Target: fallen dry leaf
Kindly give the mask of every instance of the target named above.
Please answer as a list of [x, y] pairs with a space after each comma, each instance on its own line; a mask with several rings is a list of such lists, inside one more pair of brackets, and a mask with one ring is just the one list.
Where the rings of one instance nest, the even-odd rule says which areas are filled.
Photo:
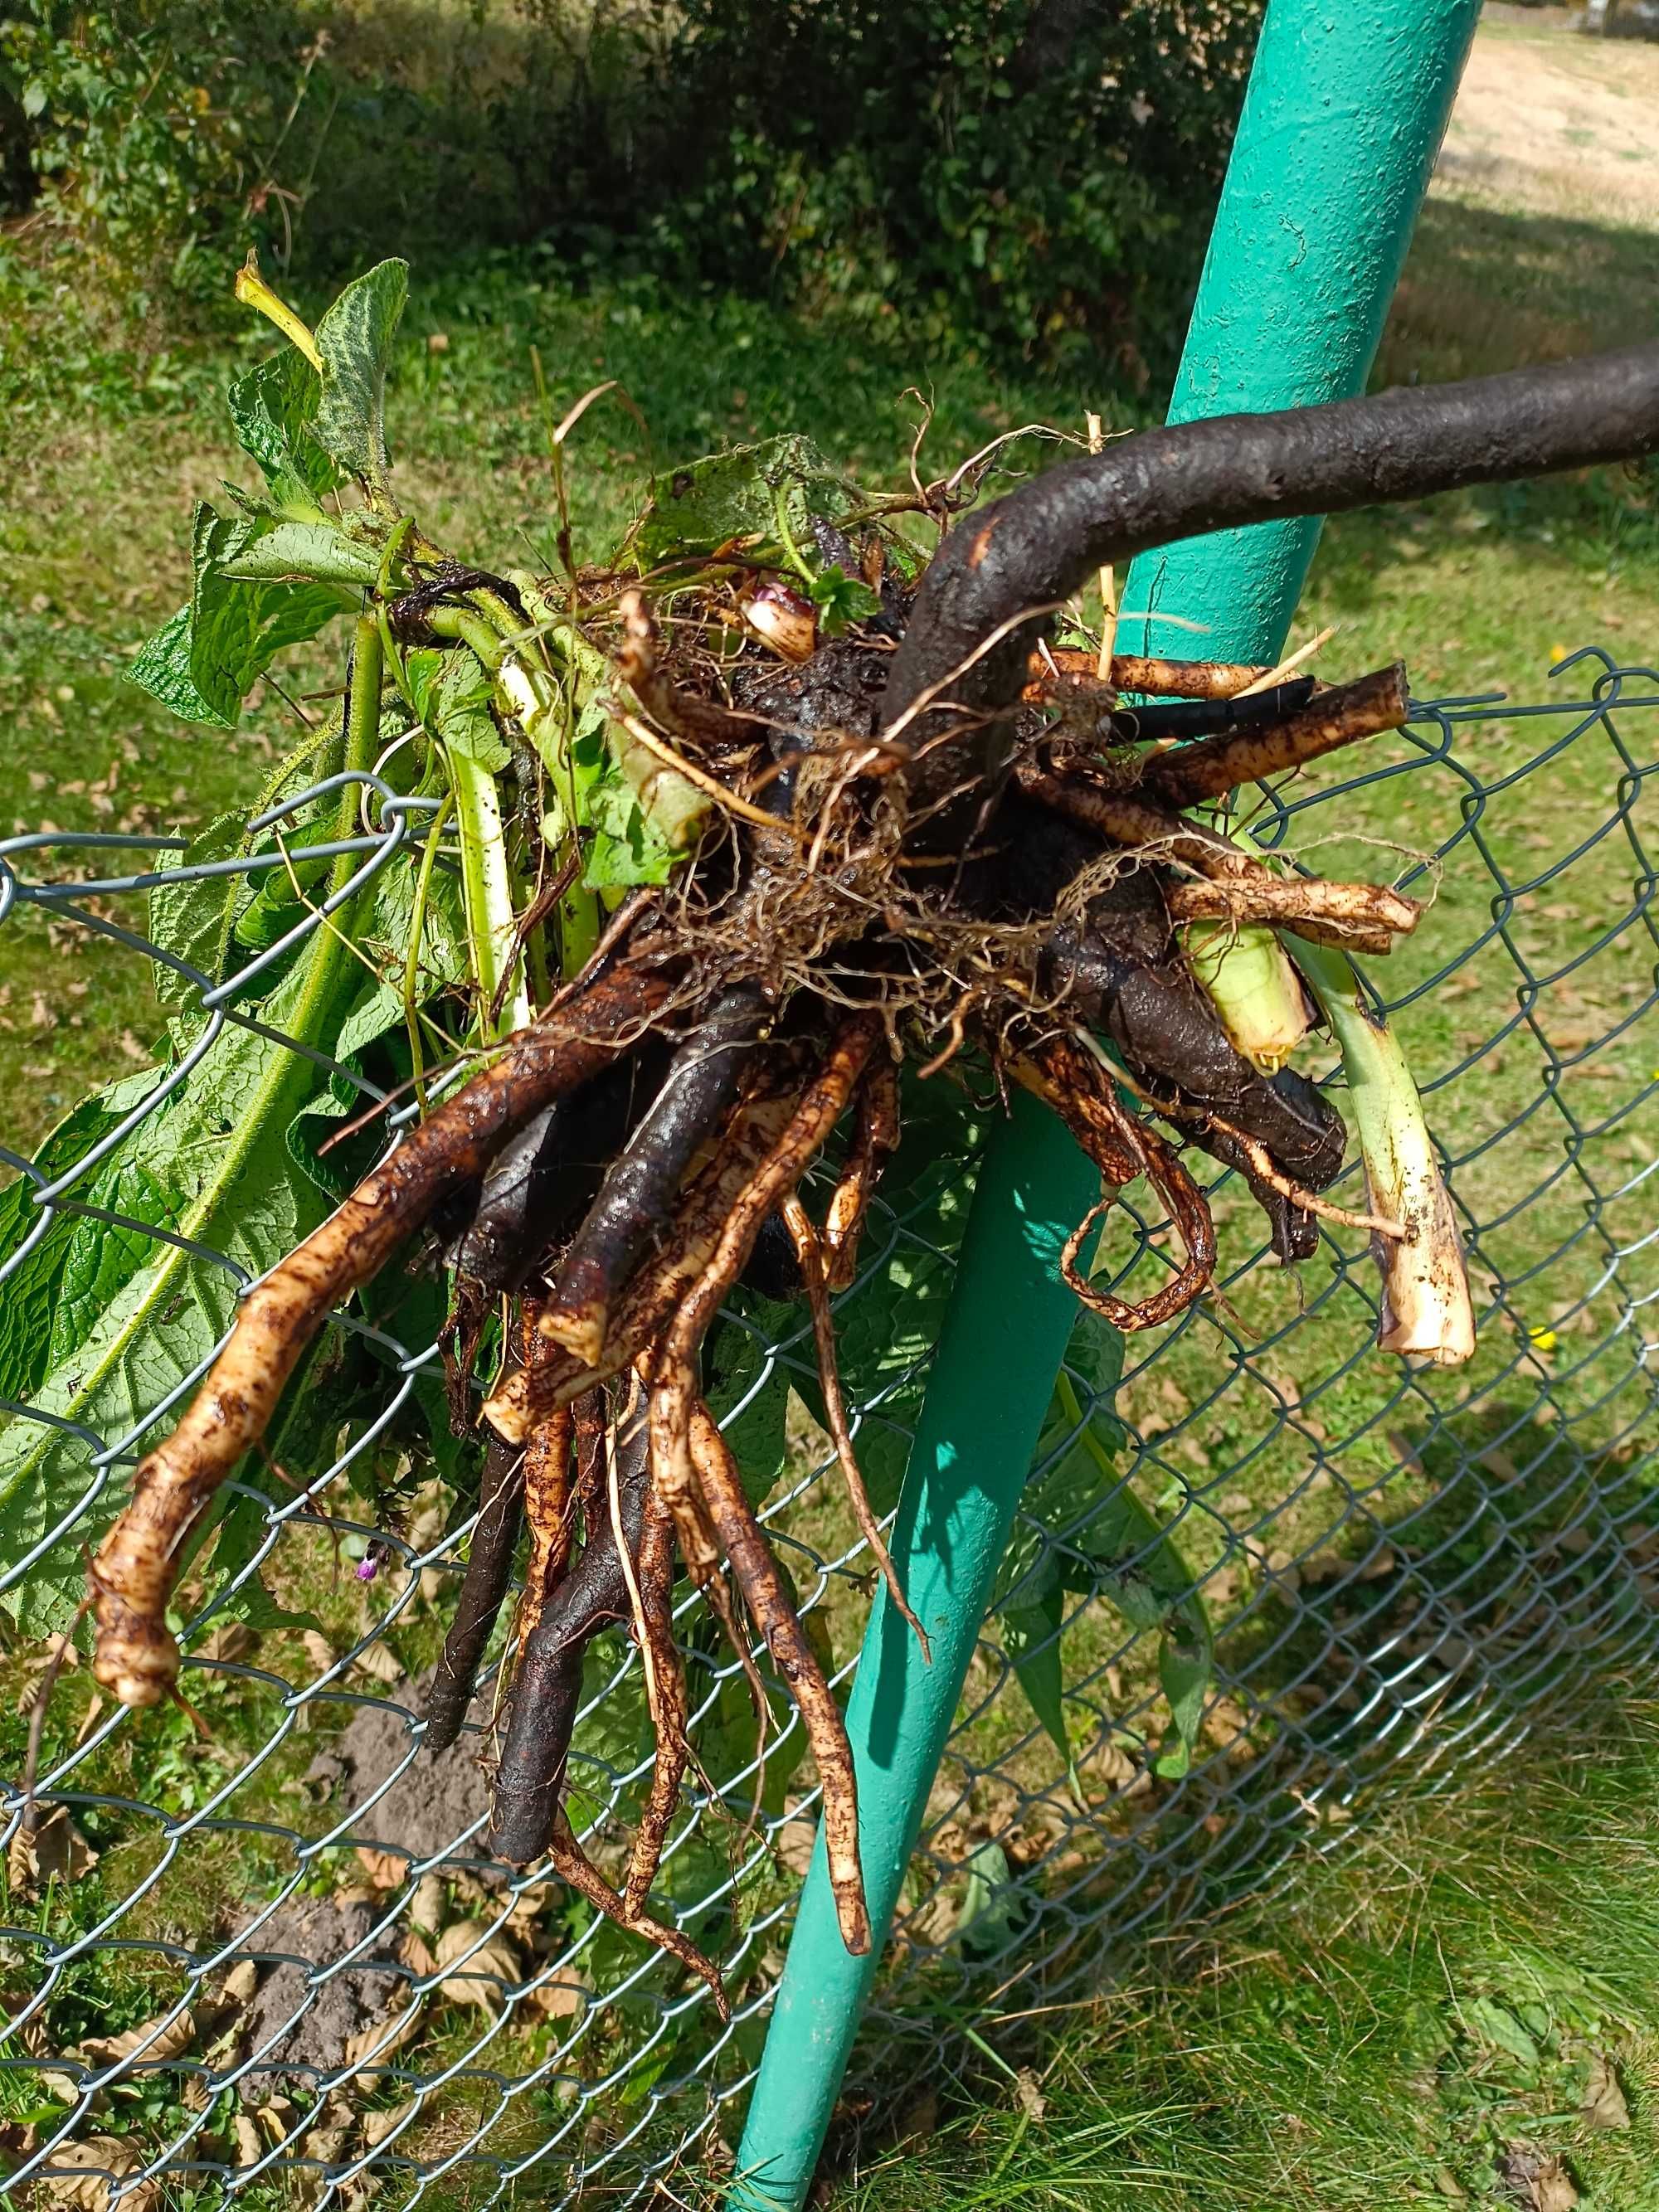
[[408, 1863], [406, 1858], [398, 1854], [373, 1847], [360, 1845], [356, 1847], [356, 1855], [377, 1890], [389, 1890], [399, 1887], [404, 1881]]
[[1582, 2104], [1582, 2116], [1592, 2128], [1607, 2130], [1623, 2130], [1631, 2124], [1628, 2106], [1612, 2060], [1604, 2053], [1598, 2051], [1591, 2052]]
[[259, 1972], [257, 1961], [246, 1958], [238, 1961], [226, 1976], [222, 1989], [222, 2000], [228, 2004], [245, 2005], [251, 2001], [257, 1990]]
[[239, 2111], [233, 2117], [232, 2122], [235, 2164], [239, 2168], [256, 2164], [263, 2154], [264, 2148], [258, 2129], [246, 2112]]
[[213, 1630], [200, 1647], [198, 1656], [207, 1660], [227, 1662], [239, 1662], [250, 1657], [258, 1647], [261, 1637], [249, 1624], [238, 1621], [228, 1621]]
[[436, 1948], [436, 1964], [440, 1969], [456, 1968], [439, 1984], [438, 1996], [452, 2002], [478, 2007], [492, 2013], [502, 2002], [501, 1984], [514, 1983], [520, 1978], [520, 1965], [513, 1946], [500, 1929], [492, 1932], [487, 1922], [463, 1920], [442, 1930]]
[[383, 2065], [413, 2035], [419, 2023], [422, 2000], [418, 1996], [411, 2000], [404, 2013], [392, 2021], [378, 2023], [348, 2039], [343, 2053], [344, 2063], [355, 2069]]
[[588, 2002], [592, 1986], [580, 1968], [573, 1966], [560, 1969], [556, 1978], [537, 1984], [520, 2002], [520, 2013], [538, 2023], [580, 2016]]
[[404, 1669], [395, 1656], [384, 1643], [378, 1641], [368, 1645], [354, 1657], [349, 1672], [365, 1676], [386, 1686], [395, 1686], [405, 1680]]
[[188, 2008], [172, 2021], [163, 2013], [144, 2024], [112, 2037], [92, 2037], [82, 2041], [77, 2055], [88, 2064], [98, 2068], [116, 2064], [139, 2053], [143, 2062], [165, 2062], [177, 2057], [191, 2046], [197, 2033], [195, 2018]]
[[270, 2099], [256, 2113], [256, 2124], [267, 2146], [275, 2149], [288, 2139], [300, 2109], [292, 2098], [279, 2094]]
[[425, 1977], [436, 1972], [439, 1962], [431, 1948], [418, 1929], [411, 1928], [404, 1930], [398, 1945], [398, 1957], [417, 1976]]
[[1511, 2145], [1504, 2151], [1498, 2161], [1499, 2178], [1506, 2185], [1512, 2201], [1528, 2207], [1531, 2212], [1572, 2212], [1579, 2200], [1577, 2189], [1560, 2157], [1545, 2154], [1525, 2145]]
[[29, 1715], [47, 1671], [56, 1664], [59, 1675], [80, 1665], [79, 1654], [68, 1634], [50, 1638], [30, 1652], [27, 1662], [27, 1671], [17, 1700], [16, 1709], [20, 1715]]
[[[444, 1881], [435, 1871], [429, 1871], [420, 1878], [410, 1898], [408, 1911], [411, 1925], [434, 1935], [442, 1926], [447, 1911], [447, 1897]], [[531, 1902], [526, 1897], [521, 1897], [515, 1905], [508, 1924], [512, 1927], [517, 1921], [522, 1909]]]
[[314, 2124], [301, 2136], [296, 2147], [301, 2156], [315, 2160], [325, 2166], [339, 2160], [356, 2124], [356, 2116], [349, 2106], [337, 2095], [329, 2097], [318, 2114]]
[[384, 2111], [368, 2112], [362, 2117], [362, 2136], [365, 2145], [371, 2148], [378, 2147], [416, 2112], [420, 2100], [411, 2099], [404, 2103]]
[[[82, 2142], [62, 2145], [53, 2151], [36, 2185], [46, 2198], [55, 2203], [78, 2208], [78, 2212], [106, 2212], [111, 2202], [109, 2177], [122, 2178], [138, 2170], [143, 2162], [137, 2150], [127, 2142], [112, 2136], [93, 2136]], [[122, 2195], [123, 2212], [150, 2212], [161, 2197], [161, 2184], [154, 2178]]]
[[7, 1884], [26, 1899], [36, 1897], [50, 1881], [77, 1881], [97, 1864], [99, 1854], [75, 1826], [66, 1808], [58, 1805], [45, 1814], [32, 1835], [21, 1827], [13, 1838], [7, 1856]]
[[1046, 2114], [1046, 2102], [1036, 2072], [1030, 2067], [1023, 2067], [1018, 2070], [1015, 2086], [1015, 2097], [1022, 2113], [1035, 2124], [1041, 2123]]

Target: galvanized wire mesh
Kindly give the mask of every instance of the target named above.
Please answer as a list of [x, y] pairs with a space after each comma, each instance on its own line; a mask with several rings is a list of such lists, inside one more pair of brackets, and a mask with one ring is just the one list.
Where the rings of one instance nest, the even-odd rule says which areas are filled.
[[[1571, 702], [1445, 702], [1368, 750], [1359, 775], [1304, 778], [1267, 803], [1266, 834], [1297, 849], [1353, 833], [1398, 842], [1402, 884], [1438, 883], [1435, 912], [1378, 978], [1412, 1046], [1469, 1246], [1481, 1346], [1471, 1370], [1437, 1376], [1374, 1353], [1376, 1278], [1358, 1238], [1339, 1229], [1297, 1279], [1273, 1270], [1235, 1181], [1212, 1187], [1226, 1265], [1216, 1296], [1133, 1352], [1116, 1401], [1128, 1439], [1115, 1468], [1183, 1561], [1215, 1638], [1202, 1733], [1186, 1774], [1171, 1772], [1155, 1632], [1134, 1625], [1134, 1560], [1102, 1574], [1085, 1529], [1027, 1522], [1003, 1604], [1058, 1552], [1076, 1569], [1062, 1637], [1068, 1762], [1024, 1700], [993, 1615], [971, 1674], [852, 2081], [875, 2089], [900, 2039], [917, 2065], [952, 2042], [970, 1994], [980, 2023], [1096, 1983], [1137, 1929], [1259, 1879], [1296, 1843], [1328, 1846], [1381, 1789], [1449, 1779], [1614, 1668], [1650, 1681], [1659, 1654], [1659, 1516], [1648, 1503], [1659, 1458], [1659, 1054], [1654, 817], [1659, 677], [1594, 653], [1556, 672]], [[308, 2201], [493, 2202], [520, 2183], [562, 2204], [592, 2185], [632, 2203], [666, 2174], [717, 2179], [757, 2055], [814, 1814], [811, 1790], [762, 1805], [738, 1666], [690, 1600], [679, 1610], [703, 1767], [669, 1848], [673, 1909], [724, 1960], [736, 2012], [721, 2029], [700, 1990], [641, 1946], [579, 1913], [556, 1884], [491, 1865], [478, 1732], [438, 1763], [423, 1753], [407, 1664], [434, 1648], [472, 1523], [431, 1486], [393, 1523], [375, 1515], [376, 1440], [436, 1352], [380, 1333], [382, 1401], [337, 1457], [288, 1494], [243, 1486], [259, 1537], [245, 1572], [286, 1590], [378, 1547], [350, 1637], [215, 1613], [186, 1624], [186, 1686], [213, 1731], [100, 1705], [71, 1664], [55, 1692], [85, 1718], [40, 1768], [31, 1841], [20, 1771], [9, 1778], [0, 2124], [17, 2187], [39, 2178], [105, 2179], [114, 2200], [282, 2188]], [[148, 959], [139, 898], [167, 861], [118, 839], [51, 834], [0, 845], [0, 923], [31, 910]], [[832, 1502], [823, 1437], [803, 1419], [766, 1516], [845, 1681], [868, 1598], [867, 1562]], [[958, 1147], [877, 1217], [842, 1321], [899, 1255], [919, 1312], [938, 1318], [982, 1123], [963, 1114]], [[79, 1470], [29, 1553], [7, 1563], [0, 1589], [78, 1577], [82, 1524], [194, 1382], [187, 1373], [119, 1433], [65, 1432], [58, 1467]], [[646, 1765], [637, 1730], [599, 1725], [634, 1682], [634, 1656], [617, 1644], [574, 1769], [576, 1811], [600, 1852]], [[179, 971], [211, 1018], [165, 1088], [194, 1081], [239, 1022], [242, 985]], [[9, 1152], [46, 1224], [77, 1206], [118, 1132], [48, 1174]], [[1130, 1206], [1107, 1264], [1137, 1290], [1171, 1262], [1164, 1224]], [[757, 1337], [735, 1421], [778, 1373], [811, 1372], [806, 1321]], [[360, 873], [380, 866], [409, 832], [411, 802], [367, 796]], [[884, 1433], [927, 1359], [925, 1340], [856, 1415], [866, 1443]], [[1060, 1451], [1103, 1416], [1082, 1372]], [[29, 1707], [39, 1656], [19, 1649], [8, 1678]], [[158, 1234], [107, 1206], [89, 1210], [116, 1235]], [[775, 1765], [797, 1726], [780, 1699]]]

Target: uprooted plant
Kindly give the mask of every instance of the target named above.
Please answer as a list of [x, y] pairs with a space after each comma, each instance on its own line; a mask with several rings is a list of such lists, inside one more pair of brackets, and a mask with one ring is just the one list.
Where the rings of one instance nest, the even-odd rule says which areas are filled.
[[[236, 428], [269, 487], [228, 517], [198, 510], [193, 599], [136, 665], [136, 677], [191, 720], [225, 722], [281, 650], [343, 614], [355, 623], [343, 713], [275, 782], [266, 811], [219, 835], [242, 863], [228, 895], [208, 854], [185, 856], [219, 900], [175, 964], [214, 1012], [180, 1018], [176, 1050], [201, 1049], [202, 1023], [247, 1022], [248, 956], [261, 954], [259, 1113], [287, 1129], [304, 1102], [319, 1129], [370, 1093], [348, 1146], [383, 1143], [374, 1102], [412, 1090], [422, 1109], [330, 1213], [311, 1196], [285, 1251], [264, 1253], [216, 1360], [174, 1431], [149, 1453], [92, 1566], [99, 1680], [133, 1707], [173, 1692], [179, 1656], [166, 1608], [222, 1486], [314, 1390], [319, 1331], [348, 1300], [385, 1310], [384, 1269], [426, 1227], [441, 1259], [452, 1421], [487, 1444], [465, 1586], [427, 1710], [432, 1744], [458, 1736], [524, 1542], [523, 1587], [510, 1627], [492, 1845], [509, 1863], [550, 1864], [602, 1911], [671, 1951], [721, 1994], [710, 1960], [647, 1904], [692, 1749], [671, 1611], [683, 1570], [726, 1626], [760, 1697], [738, 1599], [797, 1702], [821, 1779], [830, 1871], [848, 1948], [867, 1948], [852, 1766], [835, 1698], [707, 1392], [702, 1353], [728, 1294], [746, 1277], [809, 1304], [825, 1424], [872, 1555], [904, 1605], [854, 1454], [839, 1375], [833, 1297], [854, 1280], [866, 1208], [899, 1139], [900, 1068], [948, 1081], [965, 1055], [1047, 1103], [1101, 1171], [1102, 1202], [1066, 1245], [1065, 1275], [1087, 1308], [1123, 1333], [1167, 1322], [1206, 1291], [1217, 1259], [1209, 1207], [1182, 1155], [1195, 1146], [1245, 1178], [1285, 1263], [1308, 1256], [1324, 1215], [1369, 1231], [1382, 1272], [1382, 1348], [1450, 1365], [1470, 1355], [1474, 1326], [1455, 1223], [1409, 1072], [1349, 964], [1414, 928], [1423, 909], [1387, 885], [1322, 881], [1252, 850], [1225, 827], [1230, 795], [1404, 722], [1408, 695], [1398, 665], [1336, 687], [1259, 667], [1138, 659], [1054, 641], [1055, 617], [1099, 568], [1194, 532], [1631, 456], [1659, 447], [1659, 349], [1308, 410], [1158, 430], [1064, 464], [969, 515], [979, 467], [902, 495], [862, 492], [792, 438], [667, 477], [613, 560], [578, 565], [565, 509], [563, 448], [586, 400], [551, 432], [558, 558], [548, 574], [471, 566], [430, 540], [392, 497], [380, 395], [404, 287], [398, 264], [351, 285], [312, 333], [247, 273], [240, 288], [293, 341], [232, 392]], [[638, 1641], [657, 1756], [627, 1868], [614, 1884], [586, 1854], [562, 1805], [586, 1650], [618, 1623]], [[1169, 1212], [1182, 1256], [1153, 1294], [1133, 1302], [1091, 1277], [1083, 1249], [1097, 1214], [1141, 1176]], [[1344, 1125], [1288, 1056], [1322, 1017], [1341, 1045], [1358, 1112], [1368, 1201], [1358, 1213], [1322, 1197], [1344, 1165]], [[334, 795], [310, 799], [307, 857], [285, 844], [300, 769]], [[925, 564], [897, 524], [907, 513], [945, 532]], [[216, 1189], [185, 1229], [210, 1237], [232, 1200]], [[830, 1176], [807, 1179], [844, 1124]]]

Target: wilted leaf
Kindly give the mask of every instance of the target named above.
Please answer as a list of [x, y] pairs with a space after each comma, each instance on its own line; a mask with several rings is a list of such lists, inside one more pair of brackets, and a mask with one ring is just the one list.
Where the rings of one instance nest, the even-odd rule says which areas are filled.
[[7, 1875], [9, 1887], [23, 1898], [37, 1897], [51, 1881], [78, 1881], [96, 1865], [100, 1855], [74, 1825], [66, 1808], [58, 1805], [45, 1814], [32, 1835], [21, 1826], [14, 1836], [8, 1850]]
[[1612, 2060], [1602, 2051], [1591, 2052], [1581, 2109], [1583, 2117], [1592, 2128], [1608, 2130], [1626, 2129], [1631, 2123], [1628, 2106]]
[[511, 1945], [500, 1929], [491, 1932], [489, 1923], [474, 1920], [453, 1923], [441, 1934], [436, 1948], [436, 1963], [440, 1969], [453, 1968], [439, 1984], [438, 1996], [452, 2002], [477, 2007], [493, 2013], [503, 2001], [503, 1984], [515, 1984], [520, 1978], [520, 1964]]
[[140, 2052], [143, 2063], [162, 2062], [176, 2058], [190, 2047], [196, 2035], [195, 2018], [188, 2008], [169, 2022], [165, 2013], [146, 2023], [112, 2037], [94, 2037], [84, 2039], [79, 2046], [79, 2055], [87, 2064], [99, 2068], [115, 2064]]
[[[139, 2151], [130, 2142], [113, 2136], [94, 2136], [82, 2142], [62, 2145], [54, 2150], [36, 2185], [54, 2203], [78, 2208], [78, 2212], [106, 2212], [111, 2202], [109, 2176], [120, 2179], [138, 2170], [143, 2162]], [[123, 2212], [149, 2212], [161, 2198], [161, 2182], [154, 2178], [121, 2196]]]
[[418, 1996], [411, 2000], [404, 2013], [392, 2021], [377, 2023], [349, 2038], [343, 2053], [344, 2063], [354, 2068], [383, 2065], [416, 2032], [423, 2002]]
[[378, 2147], [407, 2121], [418, 2109], [419, 2100], [410, 2099], [404, 2103], [386, 2110], [368, 2112], [362, 2117], [362, 2130], [365, 2145], [371, 2148]]
[[246, 2167], [257, 2163], [264, 2152], [259, 2131], [254, 2122], [245, 2112], [238, 2111], [233, 2116], [232, 2124], [235, 2164], [239, 2167]]

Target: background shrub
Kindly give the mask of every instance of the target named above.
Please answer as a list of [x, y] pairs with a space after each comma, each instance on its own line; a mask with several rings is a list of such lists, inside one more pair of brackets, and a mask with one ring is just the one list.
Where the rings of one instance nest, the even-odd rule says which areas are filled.
[[1226, 155], [1260, 0], [0, 0], [0, 193], [34, 214], [27, 235], [88, 254], [128, 307], [222, 295], [225, 260], [255, 242], [278, 269], [320, 283], [390, 250], [422, 259], [540, 240], [574, 265], [650, 267], [667, 278], [754, 289], [873, 324], [901, 316], [927, 341], [950, 329], [1003, 356], [1103, 351], [1139, 379], [1177, 334]]

